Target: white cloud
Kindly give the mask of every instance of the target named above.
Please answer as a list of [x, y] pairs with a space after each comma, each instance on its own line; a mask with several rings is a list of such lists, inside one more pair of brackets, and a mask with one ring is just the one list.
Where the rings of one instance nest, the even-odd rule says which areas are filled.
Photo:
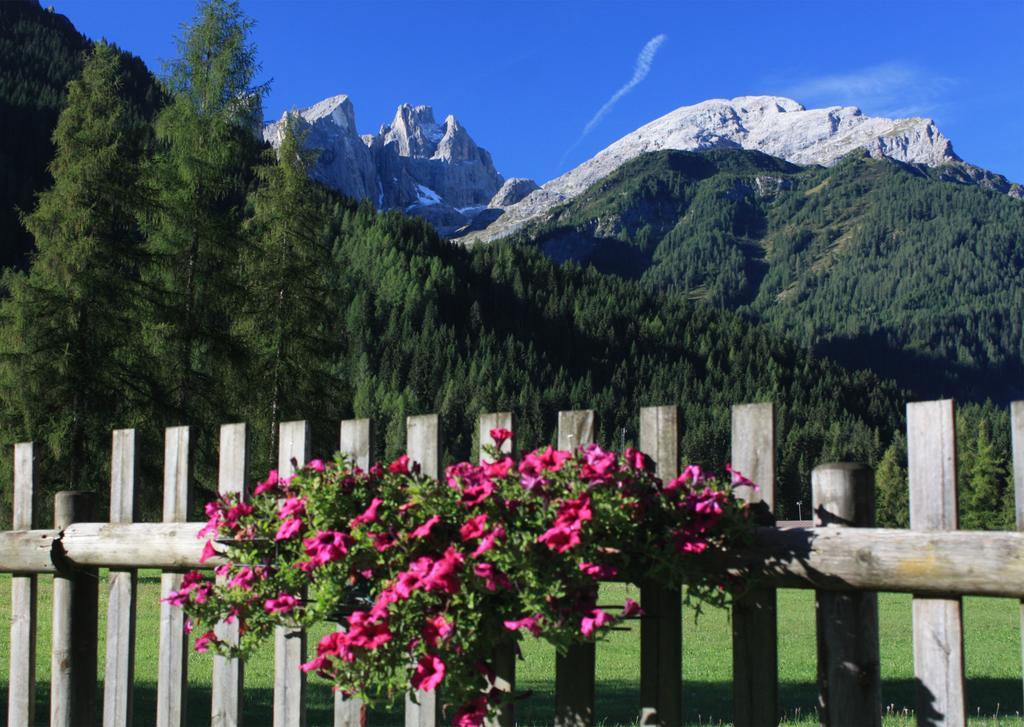
[[809, 106], [832, 105], [850, 105], [860, 107], [869, 113], [896, 117], [932, 114], [943, 105], [945, 94], [955, 83], [953, 79], [928, 73], [917, 67], [897, 62], [888, 62], [840, 74], [833, 74], [807, 78], [784, 90], [785, 94]]

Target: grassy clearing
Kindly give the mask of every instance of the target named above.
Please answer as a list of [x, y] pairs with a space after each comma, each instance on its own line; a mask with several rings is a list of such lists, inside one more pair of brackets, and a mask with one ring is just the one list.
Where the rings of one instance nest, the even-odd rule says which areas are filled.
[[[968, 692], [973, 724], [1023, 725], [1019, 606], [1015, 600], [966, 598], [965, 609]], [[718, 609], [705, 612], [697, 623], [689, 612], [684, 621], [684, 700], [687, 723], [702, 725], [728, 724], [731, 712], [731, 656], [728, 614]], [[780, 699], [785, 724], [818, 724], [814, 714], [816, 657], [813, 592], [786, 590], [779, 592]], [[913, 725], [913, 668], [909, 595], [882, 594], [880, 620], [886, 725]], [[635, 621], [631, 630], [615, 632], [597, 647], [598, 723], [606, 725], [630, 725], [639, 709], [639, 636]], [[136, 670], [136, 724], [152, 724], [154, 717], [158, 621], [159, 575], [148, 571], [140, 575]], [[554, 650], [537, 643], [524, 641], [525, 660], [519, 665], [519, 688], [535, 692], [518, 710], [522, 723], [540, 725], [552, 723]], [[272, 644], [246, 666], [246, 722], [251, 725], [270, 724], [273, 673]], [[39, 615], [37, 723], [47, 724], [49, 692], [50, 578], [39, 578]], [[194, 652], [189, 658], [189, 725], [209, 724], [211, 658]], [[10, 598], [0, 595], [0, 723], [6, 722]], [[310, 725], [331, 724], [331, 693], [322, 681], [311, 679], [309, 689]], [[601, 603], [619, 603], [627, 595], [639, 598], [634, 588], [612, 583], [602, 590]], [[372, 714], [372, 725], [402, 724], [397, 710]], [[9, 576], [0, 576], [0, 594], [9, 593]], [[105, 628], [100, 628], [100, 678]], [[101, 613], [105, 613], [105, 589], [101, 583]]]

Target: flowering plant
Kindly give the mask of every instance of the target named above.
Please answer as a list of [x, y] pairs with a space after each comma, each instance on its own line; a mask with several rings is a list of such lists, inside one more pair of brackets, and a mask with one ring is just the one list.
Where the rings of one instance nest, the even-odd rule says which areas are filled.
[[[412, 689], [430, 691], [443, 684], [455, 725], [476, 725], [512, 696], [498, 689], [491, 662], [494, 646], [529, 636], [546, 639], [560, 649], [602, 636], [619, 620], [639, 615], [639, 605], [630, 598], [613, 614], [597, 606], [598, 581], [655, 579], [668, 587], [687, 586], [687, 599], [722, 604], [730, 597], [721, 575], [692, 567], [707, 553], [729, 551], [747, 541], [754, 525], [748, 508], [733, 496], [730, 485], [751, 484], [735, 471], [727, 484], [708, 477], [693, 465], [669, 483], [654, 477], [649, 459], [640, 451], [608, 452], [593, 444], [573, 452], [545, 448], [524, 455], [518, 464], [499, 450], [512, 433], [498, 428], [490, 433], [497, 446], [487, 448], [490, 461], [452, 465], [441, 482], [421, 475], [407, 456], [364, 473], [341, 454], [333, 462], [311, 461], [289, 478], [272, 471], [247, 503], [231, 497], [207, 504], [204, 558], [217, 553], [215, 543], [227, 543], [226, 561], [215, 569], [216, 579], [193, 571], [167, 600], [185, 608], [192, 624], [202, 630], [194, 648], [244, 657], [278, 625], [308, 626], [320, 621], [337, 621], [342, 627], [320, 640], [315, 657], [301, 667], [330, 679], [342, 691], [368, 700], [391, 699]], [[239, 621], [240, 640], [236, 647], [220, 641], [212, 630], [217, 621]]]

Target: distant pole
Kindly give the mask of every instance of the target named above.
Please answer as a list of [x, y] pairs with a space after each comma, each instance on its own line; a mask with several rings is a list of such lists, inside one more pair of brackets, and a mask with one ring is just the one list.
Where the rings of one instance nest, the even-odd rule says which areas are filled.
[[798, 520], [802, 521], [802, 500], [797, 500], [796, 504], [798, 508]]

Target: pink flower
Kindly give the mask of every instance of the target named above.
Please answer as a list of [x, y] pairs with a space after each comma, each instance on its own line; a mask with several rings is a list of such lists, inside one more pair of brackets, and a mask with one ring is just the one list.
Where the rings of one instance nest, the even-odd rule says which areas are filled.
[[387, 471], [393, 474], [401, 474], [406, 475], [410, 474], [409, 463], [409, 458], [408, 454], [404, 454], [387, 466]]
[[499, 526], [488, 533], [481, 539], [476, 549], [472, 552], [471, 557], [476, 558], [492, 549], [498, 539], [504, 540], [506, 534], [504, 528]]
[[514, 466], [513, 460], [509, 457], [505, 457], [496, 462], [483, 461], [481, 465], [484, 475], [489, 478], [502, 478], [507, 476]]
[[704, 552], [708, 546], [707, 540], [692, 532], [684, 531], [676, 532], [675, 540], [677, 552], [688, 554], [698, 554]]
[[349, 646], [362, 648], [368, 650], [373, 650], [393, 639], [389, 629], [386, 619], [376, 619], [370, 612], [362, 611], [356, 611], [348, 617], [349, 627], [346, 640]]
[[299, 603], [298, 599], [290, 594], [281, 591], [277, 597], [268, 599], [264, 602], [264, 610], [268, 613], [279, 613], [286, 614], [292, 611]]
[[430, 648], [436, 648], [438, 644], [439, 640], [447, 638], [454, 630], [453, 626], [447, 622], [442, 614], [426, 620], [421, 631], [421, 636]]
[[584, 464], [581, 470], [581, 478], [598, 483], [605, 482], [617, 469], [616, 457], [614, 453], [604, 451], [596, 444], [591, 444], [586, 448], [584, 456]]
[[696, 465], [688, 465], [680, 476], [674, 479], [664, 486], [665, 490], [670, 492], [679, 489], [687, 489], [695, 487], [703, 482], [705, 477], [700, 467]]
[[489, 434], [494, 443], [496, 448], [500, 449], [505, 442], [509, 440], [514, 436], [512, 432], [504, 428], [495, 428], [490, 430]]
[[369, 534], [375, 549], [379, 552], [383, 552], [395, 546], [396, 542], [395, 538], [391, 534], [382, 532], [373, 532]]
[[636, 601], [627, 597], [623, 606], [622, 617], [626, 618], [643, 615], [644, 611]]
[[454, 727], [480, 727], [483, 723], [487, 713], [488, 700], [486, 695], [479, 695], [467, 704], [463, 705], [458, 709], [453, 717], [453, 723]]
[[511, 588], [511, 583], [505, 574], [499, 571], [492, 563], [484, 562], [478, 563], [474, 566], [474, 574], [484, 580], [485, 587], [488, 591], [495, 592], [498, 588], [507, 589]]
[[207, 540], [202, 551], [199, 562], [203, 563], [210, 558], [219, 555], [213, 546], [213, 540]]
[[487, 514], [481, 514], [467, 520], [465, 524], [460, 527], [460, 536], [464, 542], [470, 540], [483, 536], [487, 530]]
[[642, 451], [631, 448], [627, 448], [624, 453], [624, 456], [629, 466], [638, 471], [642, 471], [646, 469], [647, 459]]
[[196, 639], [194, 647], [196, 651], [201, 653], [207, 651], [211, 644], [216, 644], [220, 643], [213, 631], [209, 631]]
[[457, 571], [463, 562], [463, 556], [450, 545], [441, 559], [434, 562], [427, 576], [422, 580], [427, 591], [439, 590], [449, 594], [459, 592], [459, 583]]
[[337, 531], [319, 531], [316, 536], [304, 539], [303, 544], [306, 553], [310, 558], [310, 567], [315, 567], [339, 560], [348, 553], [348, 547], [352, 542], [351, 536]]
[[552, 527], [538, 538], [538, 542], [543, 543], [556, 552], [563, 553], [581, 543], [580, 534], [583, 522], [591, 520], [593, 515], [590, 505], [590, 496], [585, 494], [574, 500], [569, 500], [563, 503]]
[[517, 620], [506, 620], [502, 622], [505, 628], [512, 631], [516, 631], [523, 628], [527, 629], [530, 633], [536, 637], [540, 636], [541, 631], [539, 624], [540, 615], [538, 615], [524, 617]]
[[250, 590], [258, 577], [256, 571], [247, 566], [243, 566], [227, 584], [228, 588], [233, 588], [237, 587], [246, 590]]
[[581, 619], [580, 631], [583, 636], [590, 637], [595, 631], [614, 619], [601, 609], [592, 609], [588, 614]]
[[271, 470], [268, 475], [267, 479], [257, 485], [254, 491], [254, 495], [258, 496], [264, 493], [278, 488], [279, 480], [279, 474], [277, 470]]
[[443, 681], [445, 674], [445, 664], [437, 655], [428, 654], [421, 657], [418, 662], [414, 673], [411, 679], [411, 684], [413, 688], [428, 692], [433, 690]]
[[613, 566], [584, 562], [580, 562], [579, 567], [580, 571], [597, 579], [608, 579], [616, 577], [618, 573], [617, 569]]
[[302, 520], [298, 518], [290, 518], [281, 524], [275, 536], [275, 541], [287, 540], [292, 538], [302, 530], [304, 524]]
[[760, 490], [759, 486], [745, 476], [740, 472], [732, 468], [731, 464], [727, 464], [725, 467], [726, 471], [731, 475], [731, 481], [732, 487], [745, 486], [751, 487], [756, 491]]
[[306, 468], [311, 470], [315, 472], [325, 472], [325, 467], [324, 462], [320, 459], [313, 459], [306, 464]]
[[429, 537], [432, 529], [440, 520], [440, 515], [433, 515], [424, 523], [410, 533], [410, 538], [424, 538]]
[[363, 513], [352, 520], [352, 524], [369, 524], [375, 522], [378, 517], [378, 510], [383, 501], [379, 498], [374, 497], [369, 505]]
[[292, 497], [285, 500], [284, 504], [278, 509], [278, 516], [282, 519], [292, 516], [305, 514], [306, 508], [306, 500], [298, 497]]

